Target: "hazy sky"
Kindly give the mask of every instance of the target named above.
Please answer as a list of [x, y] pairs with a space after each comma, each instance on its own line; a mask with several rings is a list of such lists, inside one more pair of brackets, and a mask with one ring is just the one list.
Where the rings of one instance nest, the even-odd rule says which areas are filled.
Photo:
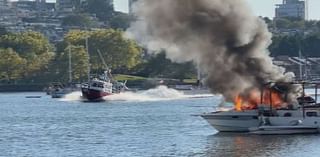
[[[252, 9], [257, 16], [267, 16], [273, 18], [274, 16], [274, 12], [275, 4], [283, 3], [282, 2], [282, 0], [247, 0], [249, 3]], [[320, 19], [320, 13], [319, 9], [320, 5], [320, 0], [309, 0], [309, 19]], [[114, 3], [116, 10], [127, 12], [128, 8], [128, 0], [114, 0]]]

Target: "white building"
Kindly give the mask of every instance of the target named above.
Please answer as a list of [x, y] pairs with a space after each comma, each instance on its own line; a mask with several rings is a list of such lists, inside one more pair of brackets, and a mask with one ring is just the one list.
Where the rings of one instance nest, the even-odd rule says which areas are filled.
[[281, 4], [276, 5], [275, 13], [275, 17], [278, 18], [288, 17], [299, 18], [306, 20], [308, 19], [308, 8], [307, 1], [301, 0], [283, 0], [283, 3]]

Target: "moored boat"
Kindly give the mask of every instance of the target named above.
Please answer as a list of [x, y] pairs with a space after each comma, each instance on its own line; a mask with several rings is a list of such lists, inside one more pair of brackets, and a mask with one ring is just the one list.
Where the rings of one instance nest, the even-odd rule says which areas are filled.
[[264, 135], [284, 135], [301, 134], [318, 134], [319, 132], [319, 128], [315, 126], [308, 126], [299, 125], [295, 126], [262, 126], [255, 128], [251, 128], [249, 129], [251, 134]]

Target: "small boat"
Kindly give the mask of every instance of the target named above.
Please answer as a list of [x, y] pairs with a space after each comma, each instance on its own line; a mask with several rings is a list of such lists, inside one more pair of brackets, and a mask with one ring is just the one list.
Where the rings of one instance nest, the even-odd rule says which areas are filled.
[[50, 89], [50, 94], [52, 98], [61, 98], [66, 94], [64, 90], [64, 85], [60, 83], [56, 82], [55, 82], [51, 84]]
[[67, 85], [63, 84], [59, 82], [57, 82], [51, 83], [51, 84], [46, 90], [47, 95], [51, 95], [53, 99], [54, 98], [62, 98], [66, 95], [73, 92], [78, 91], [80, 86], [76, 85], [78, 84], [73, 83], [72, 76], [72, 63], [71, 49], [71, 45], [68, 46], [69, 54], [69, 81]]
[[[123, 83], [118, 81], [114, 79], [111, 73], [111, 70], [106, 63], [104, 59], [100, 50], [97, 51], [102, 62], [106, 69], [102, 75], [91, 77], [90, 70], [91, 72], [91, 68], [89, 65], [88, 70], [88, 82], [84, 83], [81, 85], [82, 97], [86, 100], [91, 102], [95, 102], [104, 101], [104, 97], [121, 92], [128, 89], [126, 86], [126, 81]], [[90, 60], [91, 59], [87, 60], [90, 61]], [[88, 43], [87, 41], [86, 44]]]
[[250, 128], [250, 134], [265, 135], [284, 135], [301, 134], [318, 134], [319, 132], [319, 128], [315, 126], [307, 126], [299, 125], [297, 126], [262, 126], [255, 128]]
[[103, 101], [103, 97], [110, 95], [113, 93], [113, 85], [111, 82], [111, 81], [108, 76], [108, 72], [105, 72], [104, 75], [103, 75], [99, 77], [95, 77], [91, 79], [86, 83], [82, 84], [81, 89], [83, 98], [88, 100], [89, 101]]
[[30, 99], [37, 98], [41, 98], [41, 96], [27, 96], [24, 98], [32, 98]]
[[89, 101], [95, 102], [104, 101], [103, 97], [109, 96], [114, 94], [118, 94], [126, 90], [128, 90], [128, 87], [126, 86], [126, 82], [122, 83], [112, 79], [112, 74], [111, 76], [110, 70], [108, 70], [98, 77], [94, 77], [89, 80], [89, 82], [85, 83], [83, 83], [81, 87], [82, 95], [83, 98]]

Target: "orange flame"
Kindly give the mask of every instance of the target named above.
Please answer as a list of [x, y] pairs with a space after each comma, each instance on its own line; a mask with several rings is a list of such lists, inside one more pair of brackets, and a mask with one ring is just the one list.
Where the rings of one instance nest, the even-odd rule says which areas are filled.
[[236, 96], [234, 103], [235, 101], [235, 107], [236, 111], [242, 111], [242, 97], [238, 95], [239, 96]]
[[265, 89], [262, 94], [260, 91], [256, 90], [252, 90], [245, 96], [241, 95], [237, 95], [234, 100], [235, 108], [236, 111], [250, 110], [257, 109], [260, 104], [267, 105], [271, 105], [272, 107], [273, 108], [278, 109], [282, 107], [286, 104], [283, 98], [282, 94], [274, 90], [270, 89]]

